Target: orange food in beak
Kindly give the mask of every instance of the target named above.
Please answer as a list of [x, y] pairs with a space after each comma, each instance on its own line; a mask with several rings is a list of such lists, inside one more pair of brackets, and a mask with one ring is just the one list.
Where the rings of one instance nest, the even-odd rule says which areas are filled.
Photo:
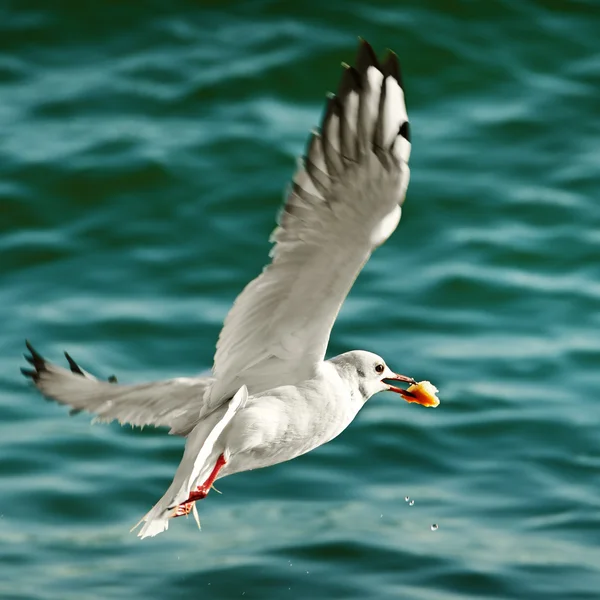
[[407, 402], [420, 404], [426, 407], [436, 407], [441, 403], [436, 394], [438, 392], [437, 388], [428, 381], [422, 381], [408, 387], [408, 388], [404, 394], [401, 390], [400, 393]]

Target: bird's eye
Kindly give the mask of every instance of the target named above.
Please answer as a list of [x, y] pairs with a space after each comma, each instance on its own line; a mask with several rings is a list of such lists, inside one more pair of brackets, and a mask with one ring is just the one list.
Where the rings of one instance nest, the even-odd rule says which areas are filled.
[[383, 373], [384, 369], [384, 365], [382, 364], [377, 364], [375, 367], [376, 372], [379, 374]]

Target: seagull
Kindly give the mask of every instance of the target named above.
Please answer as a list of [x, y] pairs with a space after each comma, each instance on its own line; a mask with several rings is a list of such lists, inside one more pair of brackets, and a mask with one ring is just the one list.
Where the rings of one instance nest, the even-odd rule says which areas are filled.
[[[130, 385], [118, 383], [114, 376], [103, 382], [83, 369], [65, 352], [70, 370], [46, 361], [27, 341], [28, 354], [24, 355], [33, 368], [21, 370], [45, 397], [70, 407], [72, 413], [87, 411], [103, 422], [171, 428], [169, 433], [187, 438], [183, 457], [167, 492], [141, 520], [140, 538], [154, 536], [168, 529], [170, 519], [193, 513], [199, 523], [195, 502], [205, 498], [217, 479], [239, 472], [270, 466], [295, 458], [335, 438], [347, 427], [370, 397], [382, 391], [394, 391], [409, 402], [437, 407], [436, 389], [428, 382], [430, 393], [424, 393], [413, 378], [393, 372], [379, 355], [356, 349], [325, 361], [331, 329], [351, 286], [374, 250], [388, 239], [398, 225], [409, 179], [410, 134], [398, 57], [390, 50], [381, 63], [367, 41], [360, 40], [355, 66], [345, 65], [337, 93], [328, 96], [320, 127], [310, 134], [305, 155], [299, 162], [272, 238], [271, 263], [241, 292], [227, 316], [219, 336], [211, 375]], [[389, 382], [410, 383], [406, 390]]]

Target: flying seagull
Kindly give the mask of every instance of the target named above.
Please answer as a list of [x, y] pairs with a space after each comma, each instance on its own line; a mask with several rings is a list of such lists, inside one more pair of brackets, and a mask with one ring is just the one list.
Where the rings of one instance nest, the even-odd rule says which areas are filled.
[[[403, 87], [397, 56], [390, 51], [381, 63], [368, 43], [360, 39], [355, 67], [345, 65], [337, 93], [328, 97], [319, 130], [310, 133], [306, 153], [295, 172], [279, 222], [272, 236], [271, 263], [241, 292], [227, 316], [217, 344], [212, 376], [174, 379], [135, 385], [97, 380], [65, 353], [71, 370], [49, 363], [27, 342], [32, 369], [22, 369], [45, 397], [69, 406], [74, 412], [89, 411], [101, 421], [170, 427], [170, 433], [187, 437], [184, 455], [167, 492], [142, 519], [139, 537], [155, 536], [168, 528], [169, 519], [196, 511], [196, 501], [205, 498], [216, 479], [238, 472], [264, 467], [292, 459], [330, 441], [343, 431], [371, 396], [382, 391], [398, 392], [406, 401], [437, 407], [436, 389], [427, 382], [417, 383], [413, 378], [393, 372], [379, 356], [362, 350], [350, 351], [325, 361], [331, 329], [346, 295], [374, 249], [386, 241], [398, 225], [409, 178], [408, 161], [411, 147]], [[389, 381], [410, 383], [406, 391]]]

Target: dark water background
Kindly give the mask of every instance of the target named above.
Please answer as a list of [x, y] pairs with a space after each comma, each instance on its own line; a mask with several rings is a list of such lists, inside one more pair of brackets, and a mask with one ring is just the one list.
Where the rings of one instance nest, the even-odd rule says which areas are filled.
[[[600, 598], [600, 100], [600, 7], [595, 0], [305, 2], [3, 2], [0, 18], [0, 597], [14, 599], [187, 598], [460, 600], [464, 598], [570, 600]], [[380, 50], [395, 48], [403, 65], [413, 134], [412, 179], [400, 230], [373, 258], [352, 291], [333, 333], [330, 354], [360, 347], [380, 352], [395, 369], [437, 383], [444, 403], [435, 411], [407, 405], [388, 394], [373, 398], [355, 423], [336, 441], [292, 463], [230, 478], [200, 507], [204, 531], [180, 518], [165, 535], [142, 543], [127, 531], [167, 487], [182, 451], [182, 440], [159, 431], [90, 425], [86, 415], [68, 419], [64, 409], [42, 402], [18, 374], [25, 336], [56, 361], [64, 348], [96, 374], [134, 381], [190, 374], [209, 368], [219, 327], [237, 292], [262, 268], [283, 189], [310, 128], [318, 122], [325, 92], [336, 87], [342, 60], [351, 61], [359, 33]]]

